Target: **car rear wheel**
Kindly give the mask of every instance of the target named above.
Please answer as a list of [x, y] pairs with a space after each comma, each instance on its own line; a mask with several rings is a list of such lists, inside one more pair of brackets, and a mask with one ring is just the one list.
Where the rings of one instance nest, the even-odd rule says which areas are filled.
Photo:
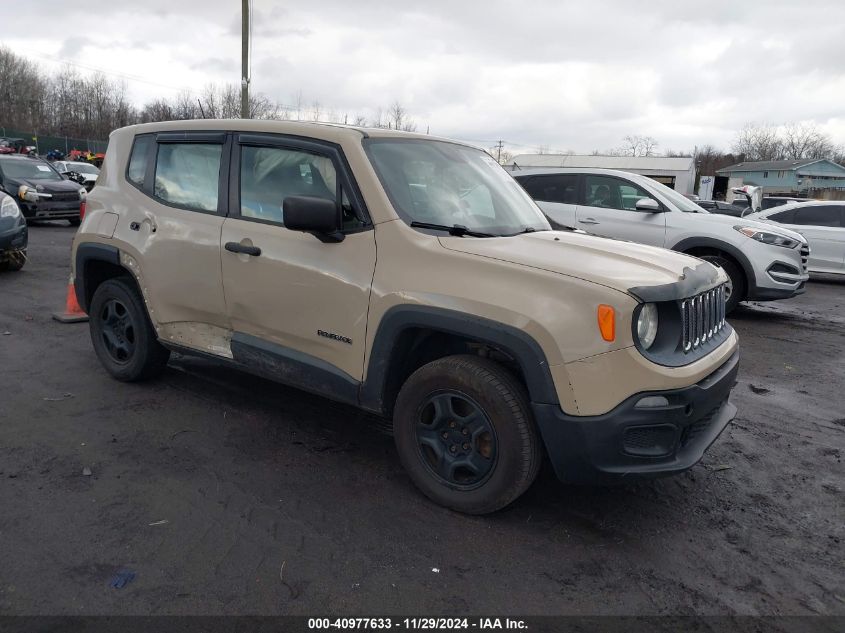
[[736, 263], [719, 254], [709, 254], [707, 255], [701, 255], [701, 258], [724, 270], [728, 278], [726, 289], [726, 313], [731, 313], [745, 296], [746, 292], [746, 280], [743, 272]]
[[414, 372], [403, 386], [397, 399], [394, 416], [394, 437], [400, 459], [415, 485], [427, 496], [440, 505], [468, 514], [484, 514], [504, 508], [526, 491], [536, 477], [542, 460], [540, 443], [524, 387], [506, 368], [490, 360], [474, 356], [451, 356], [433, 361]]
[[96, 354], [108, 372], [115, 378], [122, 381], [140, 381], [160, 375], [166, 365], [170, 352], [158, 343], [156, 335], [148, 317], [142, 299], [131, 280], [123, 278], [106, 280], [95, 290], [89, 310], [90, 333]]

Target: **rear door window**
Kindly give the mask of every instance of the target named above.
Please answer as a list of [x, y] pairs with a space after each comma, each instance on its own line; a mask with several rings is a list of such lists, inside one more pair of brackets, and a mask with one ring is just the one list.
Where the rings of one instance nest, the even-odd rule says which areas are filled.
[[842, 225], [840, 206], [836, 205], [805, 205], [795, 210], [795, 217], [791, 224], [811, 226], [841, 227]]
[[772, 220], [776, 222], [787, 224], [792, 224], [795, 216], [795, 209], [790, 209], [790, 210], [779, 212], [768, 216], [768, 219]]
[[222, 145], [209, 143], [159, 143], [154, 184], [154, 195], [161, 200], [176, 206], [192, 210], [208, 212], [216, 212], [218, 208], [218, 195]]
[[574, 174], [558, 174], [554, 175], [543, 175], [524, 178], [518, 180], [525, 190], [534, 200], [539, 201], [569, 204], [577, 204], [577, 194], [578, 176]]

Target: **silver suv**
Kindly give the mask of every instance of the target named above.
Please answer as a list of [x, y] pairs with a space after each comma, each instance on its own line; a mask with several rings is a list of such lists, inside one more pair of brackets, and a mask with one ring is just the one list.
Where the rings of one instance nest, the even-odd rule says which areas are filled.
[[731, 311], [740, 301], [785, 299], [803, 293], [808, 274], [809, 247], [805, 238], [794, 231], [747, 219], [709, 213], [686, 197], [646, 176], [607, 169], [558, 169], [515, 172], [514, 177], [538, 203], [553, 225], [580, 228], [592, 234], [658, 246], [700, 257], [724, 269], [730, 279], [727, 311]]

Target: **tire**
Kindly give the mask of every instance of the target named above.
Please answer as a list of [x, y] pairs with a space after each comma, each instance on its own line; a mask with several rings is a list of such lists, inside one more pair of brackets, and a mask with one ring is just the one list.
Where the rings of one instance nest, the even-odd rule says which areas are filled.
[[728, 283], [729, 294], [726, 304], [726, 313], [731, 313], [736, 307], [746, 296], [746, 281], [744, 273], [738, 265], [733, 261], [719, 254], [708, 254], [699, 256], [714, 265], [723, 269], [729, 278], [729, 285]]
[[21, 250], [13, 251], [9, 253], [6, 260], [0, 262], [0, 272], [13, 272], [20, 271], [23, 267], [27, 258], [27, 252], [26, 248]]
[[72, 219], [68, 219], [70, 226], [75, 227], [79, 227], [81, 223], [81, 219], [79, 218], [76, 218]]
[[94, 293], [89, 310], [89, 322], [91, 338], [96, 354], [107, 371], [118, 380], [128, 382], [147, 380], [162, 374], [171, 352], [159, 344], [142, 299], [133, 281], [127, 277], [108, 280], [99, 285]]
[[542, 450], [524, 386], [503, 366], [482, 357], [461, 355], [442, 358], [423, 366], [411, 375], [399, 391], [394, 413], [394, 438], [401, 462], [416, 486], [433, 501], [450, 509], [469, 514], [486, 514], [507, 506], [527, 490], [537, 476], [542, 460]]

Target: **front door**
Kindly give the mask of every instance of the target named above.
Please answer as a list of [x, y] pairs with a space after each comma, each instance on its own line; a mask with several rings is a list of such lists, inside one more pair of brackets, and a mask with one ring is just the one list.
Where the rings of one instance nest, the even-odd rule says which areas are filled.
[[[355, 400], [357, 387], [362, 378], [369, 299], [376, 258], [375, 238], [359, 192], [336, 146], [272, 135], [240, 135], [235, 142], [231, 163], [229, 217], [224, 221], [221, 241], [223, 282], [227, 309], [233, 327], [232, 350], [235, 359], [302, 388], [332, 391], [339, 400]], [[342, 217], [345, 238], [339, 242], [324, 242], [313, 235], [285, 229], [282, 208], [283, 199], [289, 196], [311, 196], [334, 200]]]
[[618, 177], [592, 174], [583, 174], [582, 202], [578, 206], [576, 211], [578, 228], [597, 235], [663, 247], [665, 243], [666, 227], [666, 214], [636, 211], [636, 203], [640, 198], [655, 198], [633, 182]]

